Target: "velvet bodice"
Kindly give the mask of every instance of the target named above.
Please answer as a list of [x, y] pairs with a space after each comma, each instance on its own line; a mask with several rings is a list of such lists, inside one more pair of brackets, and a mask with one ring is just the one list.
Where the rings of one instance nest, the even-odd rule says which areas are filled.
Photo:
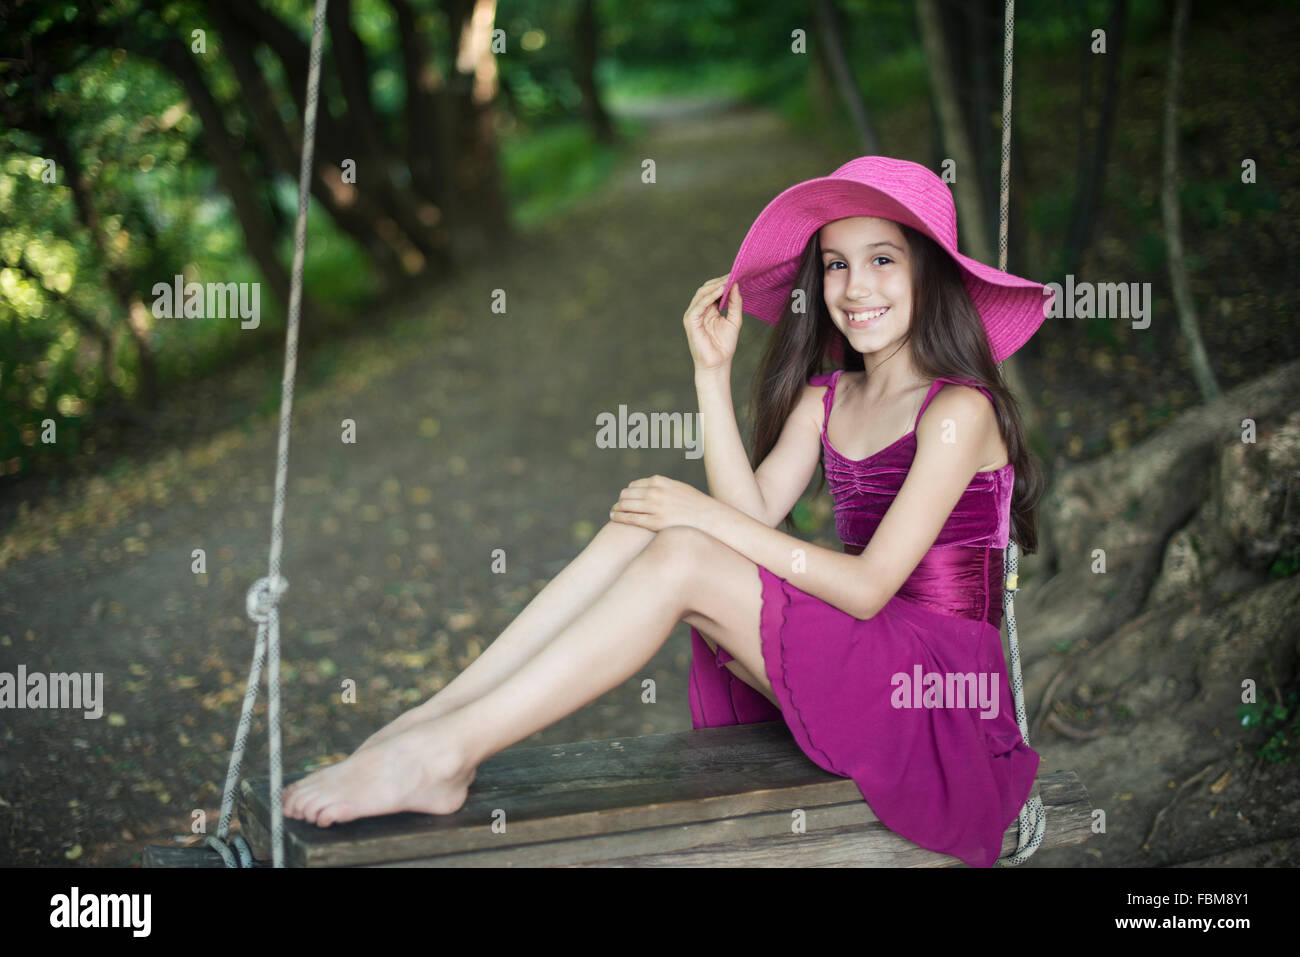
[[[975, 474], [946, 521], [935, 542], [897, 594], [902, 598], [958, 617], [987, 620], [996, 627], [1001, 623], [1002, 552], [1009, 540], [1010, 507], [1015, 471], [1010, 461], [1000, 469]], [[863, 460], [845, 458], [830, 442], [827, 425], [841, 370], [809, 380], [812, 385], [826, 384], [822, 436], [824, 469], [833, 501], [837, 533], [847, 552], [858, 554], [866, 547], [904, 482], [916, 453], [916, 426], [930, 401], [946, 381], [958, 382], [990, 393], [977, 382], [940, 377], [931, 385], [911, 430], [892, 444]]]

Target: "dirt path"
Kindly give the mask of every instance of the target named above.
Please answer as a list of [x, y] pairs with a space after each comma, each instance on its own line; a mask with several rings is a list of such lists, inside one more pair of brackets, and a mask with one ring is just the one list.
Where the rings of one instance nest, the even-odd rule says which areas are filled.
[[[382, 335], [350, 344], [331, 381], [301, 390], [295, 410], [284, 573], [291, 584], [282, 607], [286, 770], [355, 747], [372, 729], [434, 691], [470, 661], [599, 527], [621, 487], [657, 471], [704, 487], [703, 465], [677, 450], [606, 450], [595, 447], [595, 415], [606, 410], [694, 410], [690, 360], [679, 320], [698, 284], [727, 270], [749, 221], [788, 182], [821, 174], [838, 163], [797, 140], [769, 113], [704, 114], [661, 118], [608, 190], [407, 310], [410, 317]], [[194, 808], [214, 822], [255, 631], [244, 613], [245, 589], [266, 571], [276, 426], [273, 416], [227, 429], [57, 500], [46, 500], [9, 528], [3, 550], [12, 557], [0, 580], [0, 670], [103, 672], [105, 717], [89, 721], [67, 710], [10, 711], [0, 737], [0, 864], [131, 864], [143, 846], [188, 834]], [[681, 626], [643, 673], [525, 743], [532, 744], [689, 729], [686, 680], [690, 636]], [[247, 766], [266, 768], [265, 722], [257, 720]], [[339, 704], [340, 681], [357, 679], [357, 704]], [[640, 158], [655, 159], [658, 183], [642, 184]], [[656, 679], [657, 704], [641, 704], [641, 680]], [[192, 573], [192, 550], [206, 551], [207, 575]], [[493, 289], [507, 293], [507, 314], [491, 312]], [[339, 439], [344, 418], [356, 421], [356, 444]], [[506, 550], [506, 573], [491, 571], [494, 548]], [[746, 329], [742, 359], [753, 361], [755, 331]], [[746, 364], [737, 374], [738, 390], [748, 386]]]

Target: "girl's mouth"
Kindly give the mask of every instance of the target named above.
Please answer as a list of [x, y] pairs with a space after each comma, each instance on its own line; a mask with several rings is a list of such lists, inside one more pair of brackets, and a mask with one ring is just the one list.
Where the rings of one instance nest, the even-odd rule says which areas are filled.
[[863, 310], [855, 312], [846, 312], [849, 327], [853, 329], [866, 329], [871, 327], [891, 308], [887, 306], [869, 310]]

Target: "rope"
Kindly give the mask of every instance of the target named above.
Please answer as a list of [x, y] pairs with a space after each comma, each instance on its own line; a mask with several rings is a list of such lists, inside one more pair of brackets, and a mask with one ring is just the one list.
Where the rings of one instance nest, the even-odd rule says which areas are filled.
[[206, 843], [218, 851], [227, 867], [252, 867], [252, 856], [246, 842], [238, 835], [231, 841], [235, 854], [226, 846], [234, 805], [234, 796], [260, 682], [264, 659], [267, 663], [272, 866], [284, 867], [279, 666], [280, 662], [278, 604], [289, 583], [279, 574], [283, 547], [288, 457], [302, 295], [302, 284], [324, 26], [327, 0], [316, 0], [304, 112], [303, 148], [301, 156], [297, 212], [279, 426], [279, 435], [268, 576], [255, 581], [246, 595], [246, 609], [250, 618], [258, 623], [257, 638], [223, 794], [222, 809], [217, 835], [208, 837]]
[[[1010, 187], [1010, 168], [1012, 113], [1012, 80], [1014, 21], [1014, 0], [1004, 0], [1004, 59], [998, 260], [998, 269], [1007, 270]], [[1013, 604], [1014, 593], [1018, 590], [1018, 545], [1010, 539], [1004, 553], [1005, 586], [1004, 595], [1004, 615], [1007, 622], [1010, 652], [1011, 679], [1016, 717], [1022, 738], [1027, 747], [1029, 743], [1028, 726], [1024, 702], [1023, 683]], [[1027, 861], [1044, 839], [1046, 823], [1046, 811], [1039, 796], [1031, 795], [1021, 809], [1018, 820], [1018, 844], [1016, 852], [1008, 858], [998, 861], [999, 866], [1015, 866]]]

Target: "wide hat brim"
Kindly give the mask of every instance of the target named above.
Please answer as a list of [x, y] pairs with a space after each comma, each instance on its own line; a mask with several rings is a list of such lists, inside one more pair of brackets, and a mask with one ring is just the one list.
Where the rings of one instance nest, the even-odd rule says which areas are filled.
[[[761, 211], [742, 242], [717, 306], [723, 311], [732, 285], [740, 282], [744, 311], [772, 325], [779, 322], [791, 294], [802, 252], [812, 235], [829, 221], [856, 216], [878, 217], [905, 224], [932, 238], [960, 265], [964, 285], [984, 324], [995, 363], [1017, 351], [1039, 328], [1052, 306], [1053, 291], [1043, 284], [996, 269], [957, 251], [955, 214], [950, 190], [936, 175], [918, 164], [878, 157], [862, 157], [828, 176], [799, 183], [783, 191]], [[857, 165], [858, 175], [883, 180], [880, 188], [836, 175]], [[932, 181], [917, 176], [916, 170], [923, 170]]]

